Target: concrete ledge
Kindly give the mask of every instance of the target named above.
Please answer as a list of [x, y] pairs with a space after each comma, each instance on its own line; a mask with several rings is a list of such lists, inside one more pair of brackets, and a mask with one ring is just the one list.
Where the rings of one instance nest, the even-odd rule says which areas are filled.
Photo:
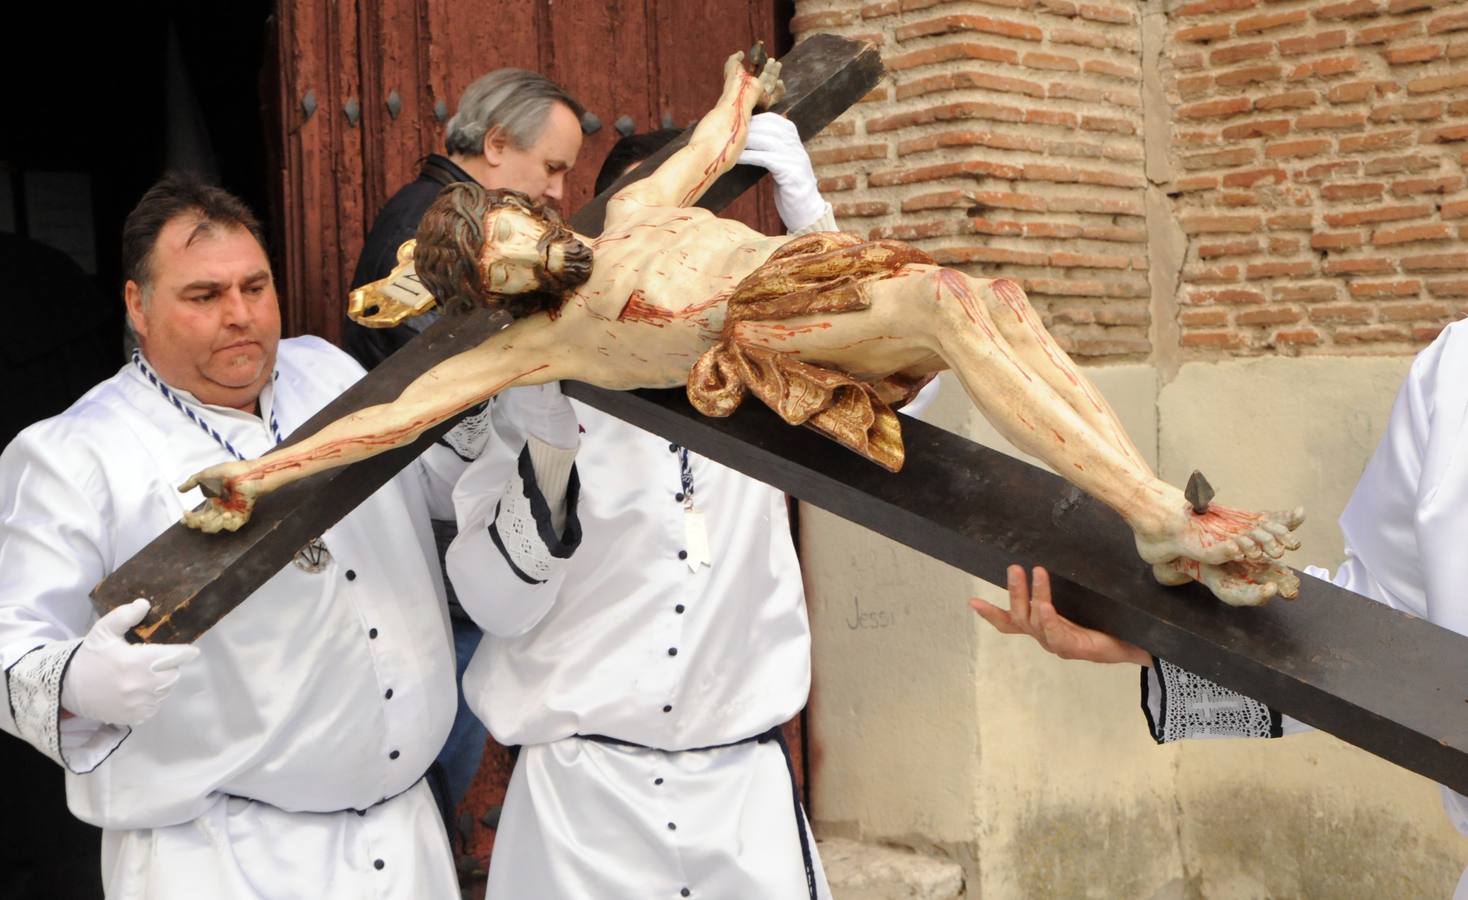
[[963, 900], [966, 896], [962, 868], [956, 863], [919, 854], [915, 852], [845, 839], [818, 840], [819, 853], [831, 889], [833, 900]]

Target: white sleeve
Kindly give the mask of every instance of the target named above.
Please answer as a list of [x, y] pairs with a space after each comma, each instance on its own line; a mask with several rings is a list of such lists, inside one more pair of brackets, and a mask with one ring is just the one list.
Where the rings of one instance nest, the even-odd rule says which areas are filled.
[[797, 236], [814, 233], [832, 232], [839, 231], [834, 216], [833, 208], [829, 202], [822, 201], [824, 205], [824, 210], [816, 219], [796, 230], [788, 231], [789, 236]]
[[30, 743], [48, 757], [79, 774], [97, 767], [128, 735], [131, 729], [75, 717], [62, 720], [60, 700], [62, 678], [81, 640], [95, 618], [87, 592], [106, 574], [107, 540], [103, 523], [111, 502], [100, 477], [60, 471], [56, 461], [60, 454], [32, 429], [19, 435], [0, 457], [0, 664], [3, 668], [5, 702], [0, 710], [0, 728]]
[[536, 625], [551, 608], [564, 581], [566, 564], [580, 543], [581, 531], [576, 512], [580, 484], [574, 466], [575, 449], [564, 450], [529, 437], [496, 406], [490, 413], [490, 435], [482, 454], [469, 466], [453, 492], [459, 533], [447, 552], [447, 571], [463, 609], [487, 632], [501, 636], [518, 636]]

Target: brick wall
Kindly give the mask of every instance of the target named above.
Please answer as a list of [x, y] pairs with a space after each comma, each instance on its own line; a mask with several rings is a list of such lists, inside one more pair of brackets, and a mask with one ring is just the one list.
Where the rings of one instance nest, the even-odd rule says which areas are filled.
[[[832, 31], [877, 42], [890, 75], [870, 96], [809, 145], [844, 229], [909, 240], [973, 274], [1012, 277], [1023, 284], [1062, 343], [1076, 356], [1120, 361], [1165, 354], [1195, 356], [1273, 353], [1411, 352], [1468, 309], [1468, 7], [1463, 0], [1206, 0], [1176, 5], [1167, 13], [1160, 54], [1143, 59], [1141, 4], [1124, 0], [876, 0], [797, 0], [793, 32]], [[1148, 274], [1172, 258], [1157, 250], [1160, 235], [1185, 236], [1181, 272]], [[1149, 222], [1145, 203], [1149, 171], [1169, 198]], [[1163, 137], [1146, 160], [1144, 118], [1160, 123]], [[1148, 331], [1153, 313], [1169, 320], [1150, 333], [1169, 345], [1153, 348]], [[1147, 65], [1163, 91], [1142, 90]]]

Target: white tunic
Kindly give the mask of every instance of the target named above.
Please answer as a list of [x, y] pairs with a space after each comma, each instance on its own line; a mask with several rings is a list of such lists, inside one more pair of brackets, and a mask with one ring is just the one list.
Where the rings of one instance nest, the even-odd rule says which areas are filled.
[[[757, 736], [790, 719], [805, 705], [809, 685], [809, 629], [784, 495], [711, 461], [690, 455], [695, 504], [707, 523], [712, 563], [693, 570], [678, 554], [687, 548], [679, 455], [667, 441], [578, 403], [575, 411], [584, 431], [576, 461], [581, 488], [571, 511], [584, 536], [573, 554], [534, 571], [510, 564], [519, 552], [506, 522], [525, 430], [495, 409], [489, 443], [454, 491], [461, 533], [448, 553], [448, 570], [464, 607], [488, 632], [465, 676], [465, 697], [500, 743], [523, 745], [507, 794], [489, 877], [490, 897], [677, 898], [807, 898], [787, 762], [775, 742], [679, 753]], [[621, 748], [572, 736], [598, 734], [657, 749]], [[488, 529], [499, 511], [499, 545]]]
[[[87, 591], [202, 500], [174, 489], [190, 474], [231, 456], [174, 405], [131, 362], [61, 415], [22, 431], [0, 458], [0, 657], [8, 699], [0, 723], [67, 766], [68, 805], [77, 816], [105, 829], [103, 870], [110, 898], [430, 898], [459, 896], [442, 826], [421, 778], [447, 735], [455, 710], [454, 674], [442, 584], [434, 568], [428, 495], [447, 513], [451, 479], [462, 466], [453, 454], [435, 449], [322, 535], [333, 559], [323, 573], [309, 574], [289, 564], [197, 641], [202, 656], [188, 666], [155, 717], [131, 730], [77, 718], [65, 719], [58, 747], [55, 718], [60, 675], [53, 661], [67, 658], [95, 619]], [[275, 380], [261, 396], [261, 417], [199, 403], [179, 393], [182, 402], [247, 458], [274, 446], [267, 422], [272, 412], [287, 435], [363, 374], [354, 360], [317, 338], [281, 342]]]

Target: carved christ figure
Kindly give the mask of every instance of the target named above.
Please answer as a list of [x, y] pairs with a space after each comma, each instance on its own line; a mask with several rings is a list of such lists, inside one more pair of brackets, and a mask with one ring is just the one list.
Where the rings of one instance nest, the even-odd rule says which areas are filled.
[[516, 321], [475, 348], [442, 362], [406, 388], [396, 401], [349, 414], [301, 442], [254, 460], [217, 465], [194, 476], [182, 489], [202, 484], [212, 499], [185, 520], [202, 530], [236, 529], [247, 520], [255, 498], [298, 478], [409, 443], [425, 429], [510, 387], [570, 378], [613, 389], [685, 386], [694, 405], [708, 415], [727, 415], [752, 391], [790, 422], [807, 424], [894, 471], [903, 462], [899, 425], [893, 409], [939, 370], [952, 369], [977, 407], [1010, 441], [1118, 512], [1135, 534], [1137, 550], [1164, 584], [1199, 580], [1229, 604], [1252, 605], [1299, 589], [1292, 571], [1270, 560], [1299, 545], [1293, 534], [1302, 512], [1260, 514], [1206, 503], [1200, 513], [1181, 491], [1154, 476], [1098, 391], [1057, 345], [1015, 281], [977, 278], [935, 264], [924, 252], [895, 241], [868, 242], [844, 233], [771, 238], [690, 205], [736, 161], [753, 108], [776, 102], [783, 89], [773, 59], [755, 77], [737, 52], [726, 61], [723, 95], [683, 147], [647, 177], [622, 189], [607, 203], [604, 234], [595, 240], [576, 235], [521, 196], [462, 183], [446, 189], [422, 220], [413, 254], [417, 274], [449, 315], [483, 305], [507, 309]]

